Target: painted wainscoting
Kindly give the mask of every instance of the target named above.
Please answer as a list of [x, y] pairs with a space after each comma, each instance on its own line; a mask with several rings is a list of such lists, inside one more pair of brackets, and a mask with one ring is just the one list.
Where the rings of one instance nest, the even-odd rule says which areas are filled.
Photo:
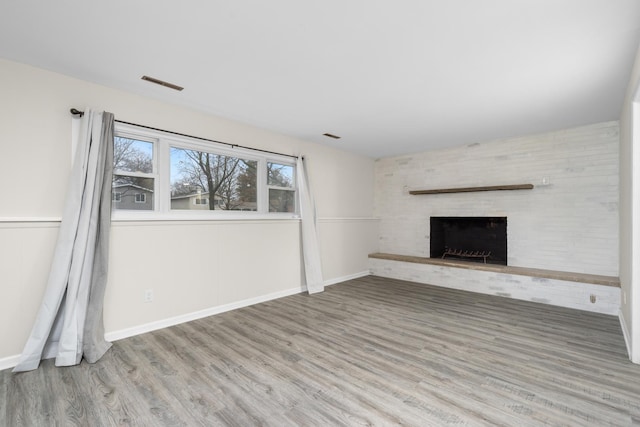
[[[363, 248], [361, 241], [370, 241], [371, 236], [360, 237], [361, 232], [377, 234], [376, 221], [356, 219], [373, 215], [373, 159], [258, 128], [202, 112], [98, 85], [25, 65], [0, 59], [0, 92], [10, 94], [0, 100], [5, 113], [0, 139], [4, 142], [0, 165], [3, 198], [0, 204], [0, 292], [0, 367], [7, 367], [6, 360], [21, 352], [41, 301], [48, 274], [72, 162], [72, 122], [68, 108], [97, 108], [112, 112], [121, 120], [282, 153], [304, 154], [320, 219], [320, 240], [325, 281], [333, 282], [367, 272], [367, 254], [378, 248]], [[135, 333], [143, 325], [151, 327], [206, 314], [208, 310], [221, 310], [303, 290], [299, 246], [299, 223], [296, 219], [250, 221], [240, 217], [237, 221], [114, 221], [111, 247], [111, 272], [105, 302], [105, 325], [107, 334]], [[154, 301], [144, 303], [145, 294], [151, 288]], [[30, 108], [14, 108], [16, 99]], [[29, 173], [25, 173], [24, 159], [29, 159]], [[38, 117], [38, 126], [33, 125], [33, 117]], [[351, 249], [362, 254], [348, 254]]]
[[318, 220], [321, 256], [323, 264], [323, 274], [325, 285], [333, 284], [358, 277], [369, 275], [368, 254], [377, 251], [378, 243], [378, 226], [379, 222], [378, 218], [358, 217], [353, 218], [325, 217]]
[[28, 337], [43, 297], [59, 226], [59, 218], [20, 219], [0, 218], [0, 278], [2, 290], [0, 301], [0, 369], [14, 367]]
[[[283, 220], [169, 221], [115, 221], [112, 226], [109, 281], [105, 298], [105, 331], [108, 340], [116, 340], [212, 315], [305, 291], [300, 252], [299, 219]], [[4, 298], [0, 299], [0, 335], [3, 339], [0, 355], [0, 370], [15, 366], [33, 323], [45, 289], [60, 219], [0, 220], [0, 241], [13, 243], [0, 246], [0, 277], [9, 284]], [[318, 222], [325, 286], [369, 274], [367, 254], [376, 250], [378, 222], [372, 218], [321, 218]]]

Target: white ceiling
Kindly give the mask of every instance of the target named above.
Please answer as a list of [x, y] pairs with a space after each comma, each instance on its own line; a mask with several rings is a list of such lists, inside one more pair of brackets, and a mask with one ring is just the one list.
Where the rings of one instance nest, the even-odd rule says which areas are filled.
[[[618, 119], [640, 36], [640, 1], [636, 0], [245, 0], [60, 0], [1, 0], [0, 5], [0, 56], [83, 79], [193, 108], [287, 134], [377, 158], [506, 137], [529, 134]], [[177, 92], [139, 80], [145, 74], [183, 86], [186, 90]], [[343, 137], [333, 141], [321, 135], [326, 131]]]

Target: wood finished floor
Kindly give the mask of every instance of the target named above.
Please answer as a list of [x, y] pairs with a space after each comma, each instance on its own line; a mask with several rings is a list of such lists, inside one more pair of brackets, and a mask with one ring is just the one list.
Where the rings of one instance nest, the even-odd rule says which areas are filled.
[[603, 315], [368, 276], [330, 287], [322, 294], [292, 296], [115, 342], [113, 348], [95, 366], [84, 363], [76, 367], [56, 368], [48, 360], [36, 371], [20, 374], [0, 371], [0, 426], [100, 426], [123, 425], [162, 426], [365, 426], [407, 425], [412, 426], [538, 426], [624, 426], [640, 424], [640, 366], [629, 363], [617, 317]]

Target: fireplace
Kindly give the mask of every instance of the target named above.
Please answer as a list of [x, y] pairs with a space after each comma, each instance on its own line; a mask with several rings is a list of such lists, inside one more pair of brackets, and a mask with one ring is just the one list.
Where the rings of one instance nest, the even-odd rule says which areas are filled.
[[474, 262], [507, 265], [507, 217], [431, 217], [430, 229], [430, 258], [453, 259]]

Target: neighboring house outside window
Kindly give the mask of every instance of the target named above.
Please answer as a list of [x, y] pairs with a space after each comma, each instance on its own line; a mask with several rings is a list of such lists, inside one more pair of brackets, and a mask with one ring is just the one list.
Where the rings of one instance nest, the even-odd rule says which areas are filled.
[[208, 205], [209, 203], [209, 199], [205, 198], [196, 198], [193, 200], [195, 205]]
[[157, 177], [155, 165], [154, 150], [155, 141], [121, 135], [116, 135], [114, 139], [114, 162], [113, 191], [121, 192], [121, 201], [112, 207], [117, 210], [155, 210], [153, 194], [154, 194]]
[[152, 210], [153, 208], [151, 201], [153, 197], [153, 191], [147, 189], [142, 187], [131, 184], [121, 184], [114, 187], [120, 195], [120, 200], [116, 201], [118, 205], [116, 209], [129, 210]]
[[[209, 210], [209, 193], [199, 193], [176, 195], [171, 197], [171, 210]], [[215, 204], [219, 204], [219, 200], [215, 200]]]

